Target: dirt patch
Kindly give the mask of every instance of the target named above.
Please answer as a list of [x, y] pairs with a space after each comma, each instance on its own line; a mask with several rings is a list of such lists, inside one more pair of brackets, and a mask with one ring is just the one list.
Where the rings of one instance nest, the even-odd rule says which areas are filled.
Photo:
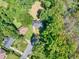
[[29, 14], [35, 19], [38, 19], [37, 14], [38, 10], [43, 9], [41, 6], [41, 2], [40, 1], [36, 1], [32, 6], [33, 7], [29, 10]]

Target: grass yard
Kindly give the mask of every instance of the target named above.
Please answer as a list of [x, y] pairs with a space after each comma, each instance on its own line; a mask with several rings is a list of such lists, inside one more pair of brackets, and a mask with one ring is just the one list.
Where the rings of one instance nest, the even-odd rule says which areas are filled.
[[19, 56], [18, 56], [13, 53], [9, 53], [11, 54], [7, 54], [7, 59], [19, 59]]
[[33, 33], [32, 25], [28, 25], [28, 31], [25, 36], [25, 40], [26, 39], [30, 40]]
[[26, 41], [23, 39], [18, 39], [20, 40], [16, 40], [13, 45], [12, 47], [13, 47], [23, 52], [25, 49], [27, 45], [27, 41]]

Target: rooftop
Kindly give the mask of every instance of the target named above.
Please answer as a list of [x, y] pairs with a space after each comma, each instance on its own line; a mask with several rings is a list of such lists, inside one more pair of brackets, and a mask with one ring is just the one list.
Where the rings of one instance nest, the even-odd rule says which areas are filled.
[[32, 25], [37, 28], [43, 27], [42, 22], [39, 20], [33, 20]]
[[9, 37], [5, 37], [3, 43], [4, 43], [4, 47], [9, 49], [13, 43], [14, 42], [13, 38]]
[[28, 29], [27, 27], [21, 27], [17, 30], [19, 30], [19, 34], [24, 35], [27, 33]]

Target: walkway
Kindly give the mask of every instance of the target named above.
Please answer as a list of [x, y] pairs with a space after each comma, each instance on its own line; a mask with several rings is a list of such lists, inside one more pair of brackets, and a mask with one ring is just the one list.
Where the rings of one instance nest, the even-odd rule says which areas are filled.
[[10, 48], [10, 49], [20, 54], [21, 56], [23, 53], [15, 48], [11, 47]]

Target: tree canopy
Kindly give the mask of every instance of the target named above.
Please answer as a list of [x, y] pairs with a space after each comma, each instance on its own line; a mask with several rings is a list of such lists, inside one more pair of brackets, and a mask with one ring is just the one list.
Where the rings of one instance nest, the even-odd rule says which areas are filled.
[[[65, 11], [63, 7], [63, 3], [62, 2], [64, 1], [52, 0], [54, 1], [50, 0], [48, 1], [55, 4], [53, 5], [52, 3], [52, 7], [48, 8], [49, 7], [45, 7], [45, 10], [42, 11], [40, 15], [40, 17], [43, 21], [47, 21], [45, 23], [46, 25], [44, 31], [40, 32], [40, 38], [38, 43], [34, 46], [33, 53], [30, 58], [33, 59], [69, 59], [74, 52], [75, 52], [76, 48], [76, 42], [72, 40], [74, 39], [70, 37], [70, 34], [66, 33], [64, 27], [64, 19], [62, 15], [64, 11]], [[49, 0], [45, 0], [47, 1]]]

